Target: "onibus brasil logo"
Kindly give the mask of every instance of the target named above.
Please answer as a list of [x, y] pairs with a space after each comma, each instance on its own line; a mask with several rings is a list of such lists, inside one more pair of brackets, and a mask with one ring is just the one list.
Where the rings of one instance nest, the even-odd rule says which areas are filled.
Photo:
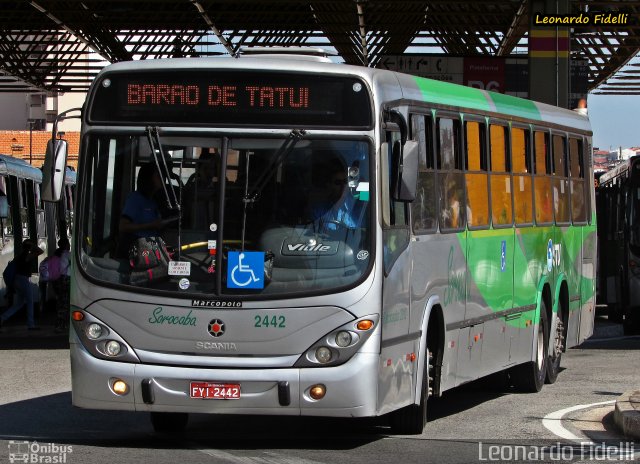
[[9, 463], [67, 463], [67, 455], [73, 452], [72, 445], [63, 445], [52, 443], [44, 443], [10, 440], [8, 444], [9, 454]]

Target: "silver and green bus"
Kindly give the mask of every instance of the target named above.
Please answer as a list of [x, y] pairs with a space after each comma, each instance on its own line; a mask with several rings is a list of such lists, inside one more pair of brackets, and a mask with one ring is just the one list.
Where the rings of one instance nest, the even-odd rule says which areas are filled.
[[[521, 391], [537, 391], [557, 379], [562, 352], [592, 335], [594, 317], [596, 237], [590, 123], [583, 114], [517, 98], [383, 70], [330, 63], [324, 56], [266, 56], [256, 57], [158, 60], [120, 63], [107, 67], [96, 77], [83, 108], [74, 233], [70, 344], [73, 405], [85, 408], [149, 412], [156, 431], [172, 431], [186, 426], [189, 413], [354, 417], [388, 416], [395, 433], [422, 433], [429, 397], [502, 370]], [[123, 217], [132, 222], [129, 201], [149, 163], [160, 176], [160, 183], [145, 197], [156, 204], [154, 230], [143, 238], [156, 242], [157, 267], [139, 272], [140, 237], [123, 234]], [[61, 187], [55, 167], [64, 165], [65, 146], [51, 144], [45, 178], [45, 199], [55, 200]]]

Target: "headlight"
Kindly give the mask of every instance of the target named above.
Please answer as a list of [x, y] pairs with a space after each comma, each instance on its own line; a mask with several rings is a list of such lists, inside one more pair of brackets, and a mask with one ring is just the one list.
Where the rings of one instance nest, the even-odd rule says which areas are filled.
[[331, 350], [329, 348], [322, 346], [317, 349], [315, 354], [316, 358], [319, 362], [323, 364], [327, 363], [331, 360], [332, 356]]
[[[293, 365], [298, 368], [307, 367], [331, 367], [340, 365], [349, 361], [363, 346], [373, 333], [379, 319], [379, 315], [367, 315], [343, 324], [327, 333], [310, 346], [307, 349]], [[377, 351], [377, 347], [371, 346], [367, 352]]]
[[117, 356], [121, 351], [121, 346], [119, 342], [112, 340], [108, 342], [107, 342], [105, 346], [105, 351], [108, 356]]
[[96, 323], [92, 323], [87, 326], [86, 330], [86, 334], [89, 339], [94, 340], [98, 339], [103, 333], [103, 331], [102, 326]]
[[336, 345], [340, 347], [346, 347], [350, 345], [352, 341], [352, 337], [350, 333], [347, 331], [341, 331], [336, 334], [335, 341]]

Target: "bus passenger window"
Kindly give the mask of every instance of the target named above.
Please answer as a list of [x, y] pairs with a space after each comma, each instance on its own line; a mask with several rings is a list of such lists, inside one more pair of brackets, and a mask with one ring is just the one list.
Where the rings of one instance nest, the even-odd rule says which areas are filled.
[[432, 145], [433, 140], [432, 127], [432, 121], [430, 117], [422, 115], [411, 115], [411, 133], [412, 139], [419, 141], [419, 167], [416, 196], [416, 199], [411, 203], [413, 227], [414, 233], [422, 233], [434, 230], [437, 222], [436, 218], [435, 189], [435, 175]]
[[506, 135], [507, 127], [494, 124], [490, 126], [490, 140], [491, 174], [490, 179], [491, 191], [492, 221], [494, 225], [510, 225], [513, 221], [513, 216], [512, 205], [510, 168], [506, 146]]
[[474, 121], [465, 122], [466, 158], [466, 171], [465, 175], [467, 194], [467, 222], [470, 227], [477, 227], [488, 226], [489, 222], [489, 208], [488, 185], [487, 164], [485, 144], [486, 137], [485, 132], [485, 125]]
[[569, 168], [571, 192], [571, 204], [572, 218], [574, 222], [579, 222], [583, 223], [587, 221], [586, 194], [585, 188], [586, 182], [584, 177], [583, 158], [583, 149], [582, 140], [571, 137], [569, 140]]
[[549, 137], [546, 132], [536, 131], [534, 134], [534, 158], [535, 164], [534, 191], [536, 222], [538, 224], [549, 224], [553, 222], [553, 208], [550, 172], [549, 147]]
[[567, 150], [566, 137], [559, 135], [553, 135], [553, 195], [555, 219], [556, 223], [570, 223], [570, 200], [569, 183], [567, 173]]
[[438, 184], [440, 203], [440, 211], [441, 229], [453, 231], [465, 227], [466, 205], [464, 194], [464, 175], [462, 171], [462, 164], [460, 159], [459, 128], [459, 121], [448, 118], [438, 118], [437, 122], [438, 138], [437, 156], [438, 164]]
[[23, 239], [30, 238], [30, 232], [28, 216], [28, 201], [29, 197], [27, 193], [27, 187], [25, 179], [18, 179], [18, 189], [20, 210], [20, 214], [22, 231], [22, 235]]
[[3, 235], [8, 236], [13, 235], [12, 218], [12, 211], [11, 196], [8, 179], [4, 176], [0, 176], [0, 195], [6, 196], [8, 205], [7, 216], [1, 219], [2, 221], [2, 231]]
[[533, 224], [532, 178], [529, 143], [529, 131], [519, 128], [513, 127], [511, 131], [511, 147], [513, 167], [513, 176], [514, 198], [515, 216], [516, 224]]

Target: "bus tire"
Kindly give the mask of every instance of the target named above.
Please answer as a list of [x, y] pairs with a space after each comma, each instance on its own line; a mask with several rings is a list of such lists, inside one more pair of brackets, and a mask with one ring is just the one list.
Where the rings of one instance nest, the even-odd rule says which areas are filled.
[[540, 391], [544, 384], [547, 370], [548, 354], [548, 343], [549, 337], [548, 318], [546, 310], [546, 304], [542, 300], [540, 311], [540, 320], [538, 326], [536, 349], [536, 360], [515, 367], [512, 372], [512, 380], [517, 390], [523, 392], [535, 393]]
[[547, 363], [545, 383], [552, 384], [556, 382], [560, 367], [561, 359], [565, 344], [565, 326], [562, 317], [562, 313], [559, 309], [557, 317], [557, 326], [553, 337], [550, 341], [553, 345], [553, 354], [548, 357]]
[[427, 348], [425, 359], [425, 371], [423, 375], [421, 392], [419, 405], [412, 404], [404, 407], [392, 413], [390, 418], [391, 422], [391, 429], [394, 434], [411, 435], [417, 435], [422, 433], [427, 421], [427, 402], [430, 390], [430, 381], [433, 377], [433, 356]]
[[151, 412], [151, 421], [153, 428], [156, 433], [169, 434], [178, 434], [183, 432], [188, 422], [188, 414], [186, 413]]

